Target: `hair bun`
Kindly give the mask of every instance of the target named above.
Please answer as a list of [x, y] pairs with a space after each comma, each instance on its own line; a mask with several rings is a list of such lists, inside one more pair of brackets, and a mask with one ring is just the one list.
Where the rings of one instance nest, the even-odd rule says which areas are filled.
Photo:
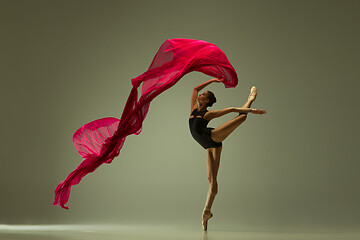
[[215, 104], [216, 102], [217, 101], [215, 96], [213, 92], [209, 91], [206, 92], [208, 92], [207, 97], [209, 100], [208, 106], [210, 107], [213, 106], [214, 102]]

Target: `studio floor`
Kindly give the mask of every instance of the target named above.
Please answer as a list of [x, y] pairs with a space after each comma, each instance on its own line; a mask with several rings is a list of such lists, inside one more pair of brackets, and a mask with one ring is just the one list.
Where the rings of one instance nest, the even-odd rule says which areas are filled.
[[203, 240], [233, 240], [237, 239], [242, 240], [356, 240], [360, 239], [360, 233], [318, 232], [314, 233], [303, 232], [299, 233], [293, 232], [246, 232], [225, 230], [227, 231], [209, 230], [205, 232], [200, 229], [183, 228], [178, 226], [152, 225], [87, 225], [0, 225], [0, 239], [3, 240], [77, 240], [138, 240], [150, 239], [148, 240], [188, 240], [192, 239]]

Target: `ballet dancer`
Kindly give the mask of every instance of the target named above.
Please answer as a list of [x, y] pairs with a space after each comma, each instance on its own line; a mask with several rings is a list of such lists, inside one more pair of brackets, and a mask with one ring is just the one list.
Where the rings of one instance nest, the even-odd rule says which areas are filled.
[[[212, 106], [216, 101], [214, 94], [210, 91], [206, 91], [200, 94], [199, 93], [203, 88], [214, 82], [221, 82], [225, 79], [216, 79], [214, 78], [199, 85], [194, 88], [191, 98], [191, 113], [189, 119], [189, 123], [190, 131], [194, 139], [206, 150], [207, 156], [207, 167], [209, 188], [202, 216], [202, 223], [204, 231], [207, 231], [207, 222], [213, 215], [211, 212], [211, 208], [215, 197], [218, 191], [217, 174], [218, 172], [222, 147], [222, 142], [242, 123], [246, 120], [248, 113], [261, 114], [265, 114], [266, 110], [254, 109], [250, 108], [257, 95], [257, 89], [255, 86], [251, 88], [250, 94], [246, 103], [240, 108], [231, 107], [220, 110], [216, 110], [208, 111], [207, 108]], [[220, 117], [231, 112], [236, 112], [240, 114], [233, 119], [214, 129], [206, 126], [212, 119]]]

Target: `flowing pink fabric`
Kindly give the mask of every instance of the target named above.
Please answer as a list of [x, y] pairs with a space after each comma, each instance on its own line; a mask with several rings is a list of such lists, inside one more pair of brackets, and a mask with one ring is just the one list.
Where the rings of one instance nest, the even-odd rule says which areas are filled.
[[[193, 71], [197, 71], [216, 78], [225, 78], [224, 82], [225, 87], [234, 87], [238, 84], [237, 74], [225, 55], [216, 45], [200, 40], [176, 38], [178, 39], [167, 39], [161, 46], [154, 58], [148, 70], [140, 76], [132, 79], [133, 86], [122, 114], [121, 119], [109, 117], [96, 120], [86, 124], [76, 131], [73, 136], [73, 142], [76, 149], [84, 160], [76, 169], [69, 174], [67, 178], [58, 185], [55, 190], [55, 199], [52, 205], [59, 205], [63, 208], [68, 209], [65, 205], [68, 201], [70, 194], [71, 186], [78, 184], [84, 176], [94, 171], [104, 163], [111, 163], [114, 158], [119, 155], [121, 149], [127, 136], [133, 134], [140, 134], [143, 122], [149, 109], [150, 102], [157, 96], [174, 85], [186, 74]], [[138, 100], [138, 88], [142, 82], [141, 97]]]

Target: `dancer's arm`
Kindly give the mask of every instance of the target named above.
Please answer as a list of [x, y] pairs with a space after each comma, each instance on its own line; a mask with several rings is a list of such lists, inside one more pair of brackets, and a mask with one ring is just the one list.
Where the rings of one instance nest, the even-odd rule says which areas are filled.
[[235, 112], [235, 108], [233, 107], [229, 107], [231, 108], [227, 108], [219, 110], [213, 110], [209, 111], [205, 114], [204, 118], [206, 118], [206, 120], [209, 120], [220, 117], [229, 113], [234, 112]]
[[194, 90], [200, 91], [204, 88], [210, 84], [214, 82], [221, 82], [225, 79], [221, 78], [223, 79], [218, 79], [214, 78], [212, 79], [207, 81], [195, 87]]
[[212, 119], [217, 118], [232, 112], [236, 112], [240, 114], [245, 113], [245, 114], [250, 113], [260, 114], [264, 114], [267, 112], [264, 110], [248, 108], [241, 108], [229, 107], [231, 108], [227, 108], [220, 110], [213, 110], [206, 113], [204, 117], [205, 119], [210, 121]]
[[210, 84], [214, 82], [221, 82], [225, 80], [223, 79], [218, 79], [214, 78], [214, 79], [209, 80], [195, 87], [194, 87], [191, 99], [191, 113], [197, 106], [197, 102], [198, 92], [202, 90], [204, 88]]

